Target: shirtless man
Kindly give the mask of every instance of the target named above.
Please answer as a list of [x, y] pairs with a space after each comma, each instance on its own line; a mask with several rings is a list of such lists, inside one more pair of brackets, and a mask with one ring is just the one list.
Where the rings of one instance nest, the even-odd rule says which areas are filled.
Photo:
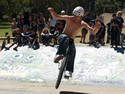
[[55, 63], [57, 63], [65, 56], [67, 47], [69, 47], [69, 56], [68, 63], [66, 69], [65, 75], [64, 77], [68, 78], [72, 76], [73, 71], [74, 67], [74, 62], [75, 58], [76, 50], [75, 46], [74, 41], [75, 38], [79, 31], [80, 33], [82, 29], [85, 28], [89, 31], [93, 33], [94, 34], [96, 34], [100, 28], [101, 26], [102, 25], [98, 22], [96, 22], [96, 27], [94, 28], [90, 27], [87, 23], [82, 20], [82, 16], [84, 15], [84, 9], [81, 7], [80, 6], [76, 7], [73, 11], [73, 16], [64, 15], [60, 15], [56, 14], [53, 8], [48, 8], [49, 11], [53, 18], [55, 18], [59, 20], [65, 20], [66, 22], [65, 28], [64, 29], [61, 35], [60, 34], [58, 38], [59, 46], [59, 47], [57, 51], [56, 56], [54, 60]]

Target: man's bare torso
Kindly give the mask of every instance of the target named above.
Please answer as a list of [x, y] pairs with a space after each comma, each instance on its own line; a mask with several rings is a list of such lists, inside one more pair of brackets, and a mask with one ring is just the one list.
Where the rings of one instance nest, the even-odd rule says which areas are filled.
[[48, 9], [50, 12], [53, 18], [59, 19], [62, 20], [66, 20], [66, 23], [63, 33], [67, 34], [70, 38], [74, 39], [78, 33], [79, 32], [84, 28], [85, 28], [91, 32], [93, 32], [91, 33], [95, 35], [98, 31], [100, 29], [101, 25], [99, 21], [96, 21], [95, 27], [93, 28], [91, 28], [88, 24], [81, 20], [81, 16], [70, 16], [66, 15], [68, 16], [62, 15], [64, 16], [56, 14], [53, 9], [54, 8], [48, 8]]
[[70, 38], [74, 39], [78, 33], [79, 32], [81, 31], [83, 27], [80, 20], [80, 22], [74, 22], [76, 21], [72, 18], [71, 18], [67, 20], [63, 33], [68, 35]]

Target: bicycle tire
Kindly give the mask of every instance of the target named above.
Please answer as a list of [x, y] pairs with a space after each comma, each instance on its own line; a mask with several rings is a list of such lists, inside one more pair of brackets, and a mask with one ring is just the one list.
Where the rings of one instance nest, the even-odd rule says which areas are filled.
[[62, 63], [60, 68], [59, 73], [57, 79], [55, 88], [58, 89], [59, 85], [60, 85], [63, 74], [64, 71], [67, 63], [67, 57], [64, 57], [64, 58], [61, 63]]

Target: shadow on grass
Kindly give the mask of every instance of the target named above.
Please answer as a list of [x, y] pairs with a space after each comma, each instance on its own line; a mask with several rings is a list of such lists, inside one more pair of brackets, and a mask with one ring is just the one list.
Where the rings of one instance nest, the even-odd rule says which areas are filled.
[[10, 23], [5, 22], [7, 23], [1, 22], [0, 25], [3, 26], [10, 26]]
[[8, 22], [0, 22], [0, 29], [7, 29], [11, 28], [11, 24]]
[[8, 29], [12, 27], [9, 26], [7, 27], [0, 27], [0, 29]]
[[89, 94], [91, 93], [86, 93], [76, 92], [64, 91], [60, 91], [60, 94]]

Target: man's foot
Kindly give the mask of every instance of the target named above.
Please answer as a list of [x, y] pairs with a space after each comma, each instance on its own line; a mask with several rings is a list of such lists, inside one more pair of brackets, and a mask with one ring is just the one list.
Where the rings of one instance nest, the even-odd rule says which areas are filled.
[[62, 59], [63, 59], [64, 56], [62, 55], [56, 55], [54, 59], [54, 62], [57, 63]]
[[68, 71], [66, 71], [64, 77], [66, 79], [70, 79], [68, 78], [72, 77], [72, 72]]

